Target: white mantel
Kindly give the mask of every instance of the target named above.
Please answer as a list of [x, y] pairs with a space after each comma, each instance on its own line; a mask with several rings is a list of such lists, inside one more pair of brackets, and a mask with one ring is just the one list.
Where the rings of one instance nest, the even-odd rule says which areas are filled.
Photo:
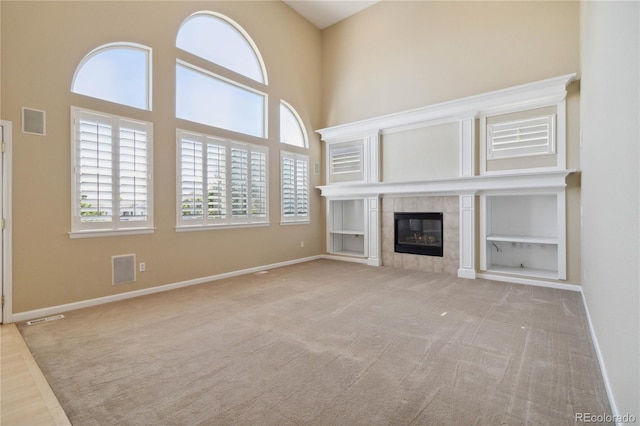
[[560, 190], [566, 187], [566, 179], [569, 174], [577, 172], [574, 170], [561, 170], [559, 171], [541, 171], [524, 173], [471, 176], [410, 182], [382, 182], [339, 184], [326, 185], [317, 187], [325, 197], [334, 198], [357, 196], [403, 195], [448, 195], [475, 194], [486, 192], [521, 190]]

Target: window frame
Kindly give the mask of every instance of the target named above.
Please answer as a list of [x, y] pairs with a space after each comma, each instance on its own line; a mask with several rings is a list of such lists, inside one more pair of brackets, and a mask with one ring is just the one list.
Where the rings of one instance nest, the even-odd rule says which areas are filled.
[[[155, 232], [154, 223], [153, 144], [153, 123], [128, 117], [72, 106], [71, 111], [71, 223], [70, 239], [122, 235], [148, 234]], [[111, 166], [112, 180], [111, 185], [112, 201], [112, 209], [111, 222], [82, 222], [82, 216], [80, 212], [82, 201], [81, 197], [80, 164], [81, 157], [80, 152], [79, 122], [82, 115], [98, 117], [106, 122], [109, 121], [112, 130], [111, 143], [112, 150], [111, 157]], [[120, 198], [121, 194], [120, 185], [120, 137], [119, 132], [122, 122], [129, 122], [143, 127], [146, 131], [146, 168], [147, 200], [146, 205], [147, 219], [142, 221], [123, 221], [120, 214], [112, 213], [120, 211]]]
[[[244, 227], [269, 226], [269, 147], [234, 140], [185, 129], [176, 129], [176, 231], [190, 231]], [[251, 159], [251, 154], [256, 153], [264, 155], [264, 188], [265, 196], [264, 217], [254, 216], [250, 214], [246, 218], [234, 216], [232, 212], [232, 191], [231, 187], [232, 173], [232, 152], [235, 149], [247, 150], [249, 160], [247, 164], [248, 185], [247, 190], [247, 205], [250, 210], [252, 200]], [[203, 182], [202, 186], [203, 200], [203, 212], [202, 217], [198, 219], [184, 220], [182, 213], [183, 196], [182, 191], [182, 178], [183, 174], [182, 163], [182, 141], [185, 134], [200, 139], [202, 146], [202, 170]], [[204, 189], [207, 185], [206, 180], [206, 149], [208, 143], [225, 147], [226, 166], [225, 171], [226, 184], [225, 182], [226, 217], [211, 219], [205, 213]]]
[[[296, 153], [282, 150], [280, 156], [280, 177], [281, 199], [281, 224], [285, 225], [294, 224], [310, 224], [311, 195], [310, 186], [310, 159], [309, 155]], [[293, 216], [285, 216], [285, 187], [284, 183], [285, 177], [285, 173], [284, 169], [285, 163], [285, 159], [293, 159], [294, 167], [293, 179], [294, 183], [293, 198], [294, 198], [296, 207], [294, 208], [295, 212]], [[306, 191], [306, 215], [298, 215], [297, 201], [299, 196], [298, 181], [299, 178], [298, 167], [298, 161], [305, 161], [306, 165], [305, 187]]]

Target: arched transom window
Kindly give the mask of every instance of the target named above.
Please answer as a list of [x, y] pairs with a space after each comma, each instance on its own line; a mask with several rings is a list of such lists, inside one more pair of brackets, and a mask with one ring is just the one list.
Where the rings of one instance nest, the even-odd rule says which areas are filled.
[[244, 134], [263, 138], [267, 137], [266, 117], [267, 111], [267, 96], [264, 92], [267, 82], [267, 76], [261, 56], [254, 43], [241, 27], [230, 19], [212, 12], [198, 12], [187, 18], [179, 29], [175, 45], [180, 49], [206, 61], [198, 61], [202, 66], [195, 65], [187, 55], [181, 55], [176, 64], [176, 116], [182, 119]]
[[151, 50], [148, 46], [125, 42], [105, 44], [95, 49], [85, 56], [78, 66], [76, 70], [72, 85], [72, 92], [116, 103], [151, 111]]

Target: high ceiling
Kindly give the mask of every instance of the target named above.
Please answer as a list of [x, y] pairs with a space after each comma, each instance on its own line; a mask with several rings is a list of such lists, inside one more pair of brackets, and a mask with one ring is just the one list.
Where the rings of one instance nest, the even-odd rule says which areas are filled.
[[378, 2], [380, 0], [282, 0], [288, 5], [320, 29], [324, 29], [352, 15], [357, 13]]

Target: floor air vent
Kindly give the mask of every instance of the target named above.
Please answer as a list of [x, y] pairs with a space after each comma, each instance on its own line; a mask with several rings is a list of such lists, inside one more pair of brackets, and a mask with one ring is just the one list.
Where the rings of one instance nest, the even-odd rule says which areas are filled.
[[112, 284], [117, 285], [136, 281], [136, 272], [135, 267], [136, 263], [135, 254], [128, 254], [130, 255], [112, 256]]
[[64, 318], [64, 315], [60, 314], [58, 315], [28, 321], [27, 320], [27, 325], [34, 325], [55, 320], [62, 319]]

